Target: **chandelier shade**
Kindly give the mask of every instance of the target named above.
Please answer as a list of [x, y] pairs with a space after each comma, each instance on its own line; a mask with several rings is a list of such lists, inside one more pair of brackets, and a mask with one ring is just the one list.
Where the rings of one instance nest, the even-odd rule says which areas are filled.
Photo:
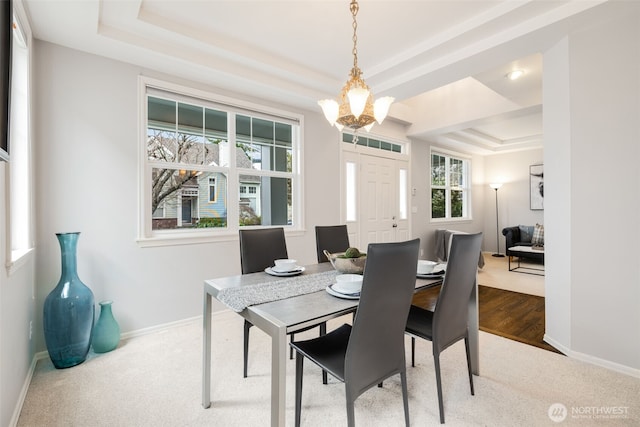
[[394, 97], [383, 97], [374, 102], [372, 93], [370, 89], [362, 78], [362, 73], [357, 64], [357, 24], [356, 17], [359, 7], [356, 0], [352, 0], [349, 7], [353, 17], [353, 49], [354, 63], [350, 73], [350, 77], [343, 87], [337, 101], [332, 99], [326, 99], [318, 101], [328, 122], [333, 126], [334, 124], [340, 131], [345, 127], [356, 130], [364, 127], [368, 132], [376, 121], [380, 125], [386, 117], [393, 102]]

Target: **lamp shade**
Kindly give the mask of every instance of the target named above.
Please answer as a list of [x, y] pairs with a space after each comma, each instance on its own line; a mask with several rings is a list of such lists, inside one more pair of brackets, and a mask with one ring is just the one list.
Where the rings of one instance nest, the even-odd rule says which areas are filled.
[[319, 100], [318, 103], [322, 109], [325, 117], [331, 125], [334, 125], [339, 115], [339, 107], [338, 103], [334, 100], [330, 99]]
[[497, 190], [504, 184], [500, 183], [491, 183], [490, 186], [492, 189]]
[[390, 107], [394, 100], [394, 97], [384, 97], [377, 99], [374, 103], [374, 116], [378, 124], [382, 124], [383, 121], [386, 117], [389, 111]]
[[351, 112], [357, 120], [363, 112], [367, 103], [368, 98], [370, 93], [366, 88], [359, 87], [355, 87], [348, 91], [348, 96], [350, 107]]

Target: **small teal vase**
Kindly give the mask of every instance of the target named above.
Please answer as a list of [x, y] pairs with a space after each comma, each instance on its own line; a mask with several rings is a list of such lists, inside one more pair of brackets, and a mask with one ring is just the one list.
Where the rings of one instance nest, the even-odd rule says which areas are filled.
[[99, 303], [101, 308], [99, 317], [94, 328], [92, 340], [92, 345], [94, 353], [105, 353], [114, 350], [117, 346], [120, 340], [120, 328], [113, 315], [112, 308], [112, 301], [103, 301]]
[[93, 292], [80, 280], [77, 274], [77, 262], [76, 255], [79, 232], [71, 233], [56, 233], [60, 245], [62, 267], [60, 280], [57, 285], [45, 299], [43, 311], [43, 321], [45, 340], [48, 352], [54, 366], [59, 369], [72, 367], [84, 362], [89, 351], [94, 321], [95, 309]]

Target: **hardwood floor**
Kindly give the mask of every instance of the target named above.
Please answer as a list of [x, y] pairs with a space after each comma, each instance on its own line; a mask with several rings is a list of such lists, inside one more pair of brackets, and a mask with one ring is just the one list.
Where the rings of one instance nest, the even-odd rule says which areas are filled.
[[[479, 290], [479, 314], [480, 330], [547, 350], [559, 353], [555, 348], [543, 341], [545, 322], [545, 314], [544, 297], [499, 289], [480, 285]], [[430, 310], [434, 309], [440, 288], [438, 287], [416, 293], [413, 300], [413, 304]]]

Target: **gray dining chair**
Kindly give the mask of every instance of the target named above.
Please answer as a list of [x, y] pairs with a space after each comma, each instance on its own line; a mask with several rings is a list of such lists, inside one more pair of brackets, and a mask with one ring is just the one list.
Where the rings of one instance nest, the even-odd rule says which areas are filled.
[[440, 420], [441, 424], [445, 422], [439, 357], [442, 351], [464, 338], [471, 395], [474, 395], [474, 390], [469, 346], [468, 317], [468, 307], [471, 293], [476, 283], [478, 264], [478, 254], [480, 250], [482, 241], [482, 233], [475, 234], [453, 234], [450, 249], [446, 271], [434, 311], [430, 311], [417, 306], [411, 305], [406, 326], [406, 333], [411, 336], [411, 365], [415, 366], [415, 337], [431, 341], [435, 368]]
[[348, 233], [346, 225], [333, 225], [331, 226], [316, 226], [315, 229], [316, 239], [317, 259], [318, 263], [329, 262], [328, 258], [323, 254], [326, 249], [329, 253], [344, 252], [350, 247]]
[[[279, 228], [248, 229], [239, 231], [240, 254], [241, 268], [242, 274], [247, 274], [264, 271], [268, 267], [274, 266], [274, 259], [287, 259], [288, 257], [284, 228], [278, 227]], [[249, 332], [253, 324], [245, 319], [244, 324], [243, 376], [246, 378], [248, 373], [248, 360]], [[326, 321], [318, 325], [314, 325], [299, 331], [300, 332], [319, 326], [321, 335], [326, 334]], [[323, 377], [324, 382], [326, 385], [326, 373]], [[290, 353], [290, 358], [293, 358], [293, 349]], [[295, 337], [291, 332], [291, 339]]]
[[409, 426], [409, 419], [404, 341], [404, 330], [415, 287], [415, 278], [420, 239], [405, 242], [369, 244], [367, 251], [368, 261], [364, 271], [360, 300], [353, 325], [345, 324], [323, 336], [305, 341], [291, 341], [290, 346], [296, 350], [295, 425], [300, 426], [303, 373], [303, 361], [305, 357], [345, 384], [348, 427], [354, 426], [354, 402], [364, 392], [393, 375], [400, 374], [405, 416], [405, 424]]

